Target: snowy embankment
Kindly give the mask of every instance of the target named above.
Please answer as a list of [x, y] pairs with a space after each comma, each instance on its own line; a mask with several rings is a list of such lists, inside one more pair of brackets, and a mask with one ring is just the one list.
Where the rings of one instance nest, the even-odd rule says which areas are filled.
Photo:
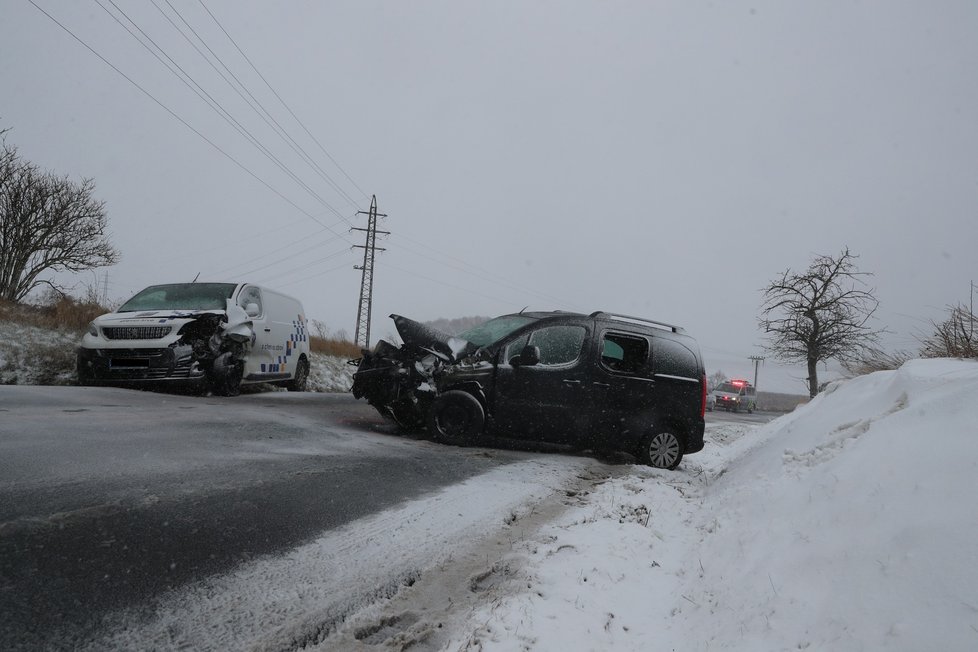
[[636, 468], [634, 475], [609, 480], [554, 522], [518, 544], [504, 564], [517, 569], [486, 603], [474, 610], [445, 649], [510, 650], [978, 650], [978, 362], [930, 359], [836, 384], [807, 405], [761, 428], [712, 424], [709, 447], [674, 474]]

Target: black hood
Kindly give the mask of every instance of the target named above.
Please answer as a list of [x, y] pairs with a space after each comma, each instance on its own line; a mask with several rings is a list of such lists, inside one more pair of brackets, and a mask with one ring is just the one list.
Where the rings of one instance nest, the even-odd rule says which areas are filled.
[[434, 351], [454, 361], [476, 350], [476, 346], [466, 340], [453, 336], [421, 323], [399, 315], [391, 314], [390, 318], [394, 321], [397, 331], [406, 347]]

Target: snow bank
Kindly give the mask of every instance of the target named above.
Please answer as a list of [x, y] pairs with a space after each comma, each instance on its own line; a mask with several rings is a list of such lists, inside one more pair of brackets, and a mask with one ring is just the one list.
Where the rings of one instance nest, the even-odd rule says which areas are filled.
[[451, 645], [487, 650], [554, 649], [579, 650], [800, 650], [978, 650], [978, 504], [974, 498], [978, 464], [978, 362], [930, 360], [908, 362], [903, 368], [836, 383], [809, 404], [761, 428], [738, 433], [723, 425], [709, 429], [707, 455], [690, 457], [678, 474], [639, 469], [632, 477], [610, 481], [512, 555], [523, 569], [513, 584], [470, 617], [469, 625]]

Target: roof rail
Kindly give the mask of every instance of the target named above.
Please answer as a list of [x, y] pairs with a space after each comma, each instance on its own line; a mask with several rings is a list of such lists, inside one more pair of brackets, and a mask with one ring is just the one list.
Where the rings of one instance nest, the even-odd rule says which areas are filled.
[[637, 317], [601, 311], [596, 311], [588, 316], [592, 318], [603, 317], [622, 320], [628, 320], [651, 324], [668, 329], [675, 333], [685, 333], [685, 329], [679, 326], [663, 322]]

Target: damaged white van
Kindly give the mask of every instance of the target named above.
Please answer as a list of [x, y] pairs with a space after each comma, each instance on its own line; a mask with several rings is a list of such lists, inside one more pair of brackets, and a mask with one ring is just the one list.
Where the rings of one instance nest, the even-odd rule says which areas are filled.
[[283, 386], [293, 391], [305, 391], [310, 367], [309, 343], [305, 313], [298, 300], [267, 288], [245, 283], [194, 283], [153, 285], [134, 295], [115, 312], [98, 317], [90, 325], [77, 351], [77, 371], [79, 384], [152, 385], [179, 383], [200, 385], [218, 395], [235, 396], [243, 384], [270, 383]]

